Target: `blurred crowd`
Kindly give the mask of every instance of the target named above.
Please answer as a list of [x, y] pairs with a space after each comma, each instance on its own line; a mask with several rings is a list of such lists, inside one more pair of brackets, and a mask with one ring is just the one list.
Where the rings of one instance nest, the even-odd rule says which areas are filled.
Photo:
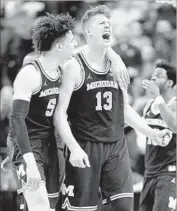
[[[6, 140], [8, 129], [8, 115], [11, 108], [11, 104], [13, 91], [12, 85], [16, 75], [21, 67], [24, 56], [33, 51], [33, 47], [31, 37], [32, 27], [36, 19], [48, 12], [56, 14], [63, 12], [69, 12], [76, 20], [75, 36], [79, 46], [86, 44], [84, 38], [80, 21], [81, 17], [85, 11], [90, 5], [105, 4], [111, 9], [112, 17], [113, 34], [112, 45], [113, 49], [120, 55], [127, 67], [131, 78], [131, 83], [129, 87], [129, 95], [130, 103], [137, 111], [141, 115], [145, 104], [149, 98], [142, 88], [141, 81], [145, 78], [149, 78], [153, 70], [155, 61], [160, 58], [165, 59], [176, 66], [176, 1], [172, 0], [166, 2], [164, 1], [139, 0], [130, 1], [126, 0], [112, 1], [97, 1], [93, 0], [77, 1], [47, 1], [1, 0], [1, 21], [0, 25], [1, 31], [1, 47], [0, 70], [0, 95], [1, 99], [0, 114], [0, 140], [1, 154], [0, 159], [3, 159], [3, 149], [6, 145]], [[134, 178], [136, 184], [140, 180], [144, 170], [143, 165], [143, 157], [145, 146], [141, 134], [136, 134], [131, 128], [127, 127], [125, 131], [128, 143], [133, 172], [136, 172]], [[8, 185], [3, 183], [0, 188], [9, 189]]]

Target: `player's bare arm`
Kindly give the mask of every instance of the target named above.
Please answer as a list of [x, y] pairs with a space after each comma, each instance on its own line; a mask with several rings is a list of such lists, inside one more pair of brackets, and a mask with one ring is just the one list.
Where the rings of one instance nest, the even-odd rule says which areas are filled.
[[31, 97], [33, 93], [39, 89], [40, 87], [41, 80], [40, 75], [35, 68], [31, 65], [26, 65], [28, 66], [23, 67], [21, 71], [18, 74], [15, 80], [14, 85], [14, 93], [12, 105], [12, 114], [10, 118], [13, 131], [18, 143], [20, 149], [24, 159], [27, 165], [27, 187], [29, 184], [31, 189], [37, 189], [39, 186], [41, 179], [40, 175], [38, 171], [36, 163], [32, 151], [31, 153], [31, 148], [27, 130], [25, 119], [28, 113], [30, 102]]
[[[171, 130], [175, 133], [177, 133], [177, 129], [176, 116], [176, 101], [174, 101], [172, 105], [169, 108], [167, 105], [164, 100], [160, 100], [162, 101], [159, 101], [158, 107], [160, 111], [161, 115], [163, 119]], [[160, 97], [159, 99], [161, 99]]]
[[28, 65], [24, 67], [23, 67], [18, 74], [14, 82], [14, 91], [13, 100], [18, 100], [16, 99], [23, 100], [30, 102], [31, 96], [32, 94], [40, 88], [41, 78], [40, 74], [35, 68], [33, 65]]
[[107, 58], [111, 61], [112, 69], [113, 74], [114, 72], [115, 77], [118, 82], [121, 89], [125, 89], [127, 88], [129, 83], [130, 83], [130, 79], [129, 74], [125, 65], [120, 56], [110, 47], [107, 50], [106, 54]]
[[67, 120], [67, 110], [69, 105], [70, 99], [75, 88], [81, 79], [81, 68], [79, 64], [76, 60], [75, 58], [74, 58], [67, 62], [66, 62], [63, 68], [62, 80], [60, 88], [60, 93], [57, 107], [55, 111], [54, 118], [54, 123], [56, 128], [60, 134], [63, 141], [65, 142], [69, 149], [71, 153], [70, 157], [70, 161], [73, 166], [83, 168], [87, 166], [89, 167], [90, 166], [87, 155], [81, 148], [74, 137], [71, 131], [69, 124]]
[[147, 125], [147, 124], [144, 119], [140, 117], [138, 113], [129, 105], [128, 100], [128, 95], [126, 90], [123, 90], [124, 104], [124, 110], [125, 122], [136, 130], [142, 133], [146, 136], [156, 141], [158, 145], [164, 146], [168, 144], [169, 143], [163, 143], [163, 137], [168, 134], [168, 130], [156, 131]]

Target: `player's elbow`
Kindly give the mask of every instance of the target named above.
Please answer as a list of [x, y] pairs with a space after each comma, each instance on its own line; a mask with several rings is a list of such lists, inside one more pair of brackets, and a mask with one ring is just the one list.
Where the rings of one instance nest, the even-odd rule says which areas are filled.
[[67, 115], [65, 110], [59, 107], [57, 107], [54, 114], [54, 118], [53, 121], [54, 119], [54, 124], [55, 126], [58, 125], [62, 124], [62, 121], [66, 118], [67, 120]]

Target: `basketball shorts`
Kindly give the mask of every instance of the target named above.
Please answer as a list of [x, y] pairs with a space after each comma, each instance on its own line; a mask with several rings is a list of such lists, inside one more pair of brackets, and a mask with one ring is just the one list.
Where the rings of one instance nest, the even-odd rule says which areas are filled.
[[176, 201], [176, 178], [175, 176], [167, 175], [160, 175], [162, 176], [152, 177], [145, 177], [144, 181], [143, 188], [140, 198], [140, 211], [176, 211], [177, 202]]
[[[40, 182], [45, 183], [51, 208], [53, 207], [53, 204], [57, 203], [55, 202], [59, 195], [59, 168], [57, 150], [55, 138], [52, 137], [47, 140], [45, 139], [38, 139], [30, 140], [30, 142], [32, 149], [37, 165], [39, 171], [41, 176], [42, 181]], [[18, 188], [18, 194], [22, 193], [25, 190], [26, 186], [26, 164], [21, 154], [17, 144], [16, 140], [10, 137], [8, 137], [7, 142], [8, 147], [10, 150], [9, 149], [9, 154], [12, 160]]]
[[130, 198], [132, 201], [133, 195], [132, 175], [131, 171], [128, 151], [125, 139], [124, 138], [118, 142], [110, 143], [101, 143], [91, 142], [77, 141], [80, 145], [88, 155], [91, 167], [81, 168], [73, 167], [69, 161], [69, 153], [66, 162], [66, 176], [64, 182], [62, 186], [62, 194], [61, 198], [62, 204], [62, 210], [93, 211], [97, 209], [99, 190], [102, 196], [102, 204], [108, 205], [112, 201], [123, 198]]

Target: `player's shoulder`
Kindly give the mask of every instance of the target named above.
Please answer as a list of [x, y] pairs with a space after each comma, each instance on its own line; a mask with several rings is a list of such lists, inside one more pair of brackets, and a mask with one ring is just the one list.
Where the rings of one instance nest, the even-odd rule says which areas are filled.
[[17, 84], [26, 84], [26, 85], [40, 82], [41, 78], [41, 76], [39, 72], [35, 67], [33, 64], [28, 64], [24, 66], [23, 66], [18, 73], [14, 82], [14, 87]]
[[71, 59], [64, 63], [63, 68], [63, 74], [75, 75], [80, 73], [81, 67], [79, 63], [79, 62], [75, 56], [71, 58]]
[[31, 63], [24, 65], [20, 70], [18, 74], [19, 75], [29, 76], [32, 77], [38, 75], [39, 75], [39, 72], [36, 68], [36, 67]]
[[68, 87], [68, 84], [72, 85], [77, 86], [77, 85], [80, 81], [82, 77], [82, 69], [79, 63], [75, 57], [72, 58], [66, 62], [65, 63], [63, 66], [62, 75], [62, 84], [66, 84]]

